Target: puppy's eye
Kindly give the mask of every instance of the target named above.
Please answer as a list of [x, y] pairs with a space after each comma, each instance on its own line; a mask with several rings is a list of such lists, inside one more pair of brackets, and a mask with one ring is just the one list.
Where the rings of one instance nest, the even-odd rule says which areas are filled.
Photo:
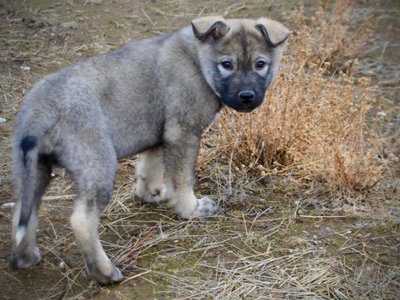
[[255, 67], [257, 70], [261, 70], [262, 69], [267, 65], [266, 61], [262, 60], [260, 60], [256, 62]]
[[233, 70], [233, 66], [232, 62], [231, 62], [227, 60], [223, 60], [221, 64], [224, 69], [229, 70]]

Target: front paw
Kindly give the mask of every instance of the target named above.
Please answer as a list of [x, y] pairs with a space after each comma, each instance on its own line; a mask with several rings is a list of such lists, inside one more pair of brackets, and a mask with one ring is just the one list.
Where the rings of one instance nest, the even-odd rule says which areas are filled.
[[198, 205], [196, 209], [195, 216], [197, 217], [201, 217], [205, 218], [213, 216], [216, 212], [217, 212], [218, 208], [217, 204], [211, 199], [207, 197], [202, 197], [204, 198], [198, 199]]
[[112, 269], [111, 274], [105, 274], [101, 273], [98, 269], [93, 270], [90, 274], [91, 278], [98, 282], [100, 284], [104, 285], [108, 285], [121, 282], [123, 280], [123, 276], [119, 269], [113, 265]]
[[13, 251], [9, 260], [10, 265], [15, 268], [28, 268], [36, 265], [41, 261], [41, 257], [39, 249], [37, 246], [36, 246], [31, 249], [27, 249], [23, 251], [19, 252], [17, 251]]
[[218, 208], [217, 204], [211, 199], [207, 197], [204, 197], [200, 199], [195, 199], [197, 200], [197, 204], [194, 209], [190, 212], [186, 211], [187, 212], [182, 212], [179, 214], [182, 219], [203, 218], [207, 218], [213, 216], [217, 212]]

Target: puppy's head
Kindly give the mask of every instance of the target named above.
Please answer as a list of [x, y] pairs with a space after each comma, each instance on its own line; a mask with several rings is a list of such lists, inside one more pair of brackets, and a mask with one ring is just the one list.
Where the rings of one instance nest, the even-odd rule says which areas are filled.
[[198, 50], [199, 60], [203, 75], [211, 88], [224, 104], [240, 112], [250, 112], [261, 104], [265, 96], [266, 90], [276, 76], [281, 57], [289, 34], [288, 29], [278, 22], [266, 18], [262, 18], [256, 21], [247, 19], [224, 19], [220, 17], [204, 17], [192, 21], [193, 33], [198, 41]]

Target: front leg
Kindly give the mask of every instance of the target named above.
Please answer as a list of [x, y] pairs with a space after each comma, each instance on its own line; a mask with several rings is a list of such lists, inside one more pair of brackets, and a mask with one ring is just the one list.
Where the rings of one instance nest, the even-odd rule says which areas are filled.
[[199, 199], [194, 195], [193, 188], [195, 177], [195, 164], [198, 153], [200, 141], [200, 137], [193, 134], [189, 134], [185, 131], [179, 128], [170, 128], [169, 133], [167, 130], [166, 138], [164, 142], [164, 162], [167, 186], [169, 187], [170, 203], [176, 210], [179, 216], [184, 219], [191, 219], [197, 217], [209, 217], [215, 214], [217, 210], [217, 206], [214, 201], [206, 197]]
[[151, 149], [140, 155], [140, 158], [136, 168], [136, 172], [138, 176], [136, 188], [136, 192], [138, 196], [143, 202], [156, 204], [167, 199], [167, 193], [166, 186], [164, 182], [164, 156], [162, 147], [156, 147], [158, 148]]

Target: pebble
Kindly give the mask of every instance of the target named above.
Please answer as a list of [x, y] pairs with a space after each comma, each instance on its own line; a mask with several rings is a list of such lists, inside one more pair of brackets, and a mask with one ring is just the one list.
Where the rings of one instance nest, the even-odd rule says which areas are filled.
[[59, 269], [61, 270], [65, 270], [67, 267], [66, 263], [63, 261], [62, 260], [59, 264]]
[[385, 111], [381, 111], [377, 113], [378, 116], [382, 118], [384, 118], [388, 115], [387, 114]]
[[31, 67], [27, 65], [24, 64], [20, 66], [20, 69], [23, 71], [30, 71]]
[[72, 22], [65, 22], [61, 24], [62, 27], [70, 29], [77, 29], [78, 27], [78, 23], [74, 21], [70, 21]]
[[0, 124], [5, 123], [6, 123], [7, 119], [6, 121], [6, 118], [0, 117]]

